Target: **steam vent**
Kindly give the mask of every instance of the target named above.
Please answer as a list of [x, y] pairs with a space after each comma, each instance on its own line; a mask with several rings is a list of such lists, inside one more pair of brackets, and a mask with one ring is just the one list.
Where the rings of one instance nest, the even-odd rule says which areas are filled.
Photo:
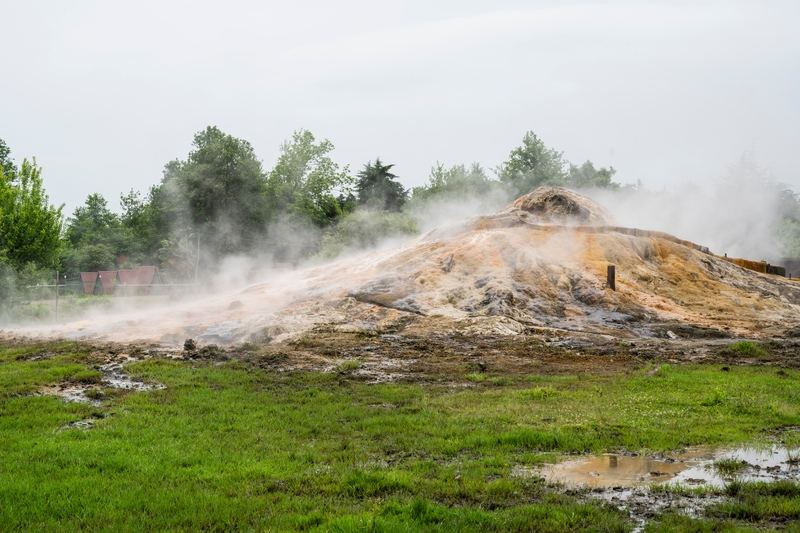
[[[634, 337], [661, 336], [668, 329], [679, 332], [686, 328], [712, 336], [737, 333], [754, 337], [788, 335], [800, 324], [800, 286], [784, 278], [751, 270], [714, 255], [705, 248], [664, 233], [619, 227], [610, 213], [591, 200], [567, 189], [542, 187], [492, 215], [466, 219], [455, 225], [436, 229], [398, 247], [295, 272], [243, 290], [163, 312], [163, 316], [109, 318], [105, 325], [96, 321], [71, 325], [56, 334], [123, 340], [148, 340], [179, 344], [187, 337], [220, 344], [288, 339], [320, 325], [346, 330], [396, 326], [445, 334], [512, 334], [548, 327]], [[607, 287], [607, 266], [616, 265], [616, 291]]]

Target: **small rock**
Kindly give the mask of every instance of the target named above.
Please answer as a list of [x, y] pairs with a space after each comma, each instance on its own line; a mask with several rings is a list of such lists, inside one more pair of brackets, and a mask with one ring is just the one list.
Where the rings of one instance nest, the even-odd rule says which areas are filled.
[[455, 264], [454, 259], [454, 254], [452, 254], [447, 258], [440, 262], [440, 267], [443, 272], [448, 273], [452, 270]]
[[190, 338], [185, 340], [184, 345], [184, 350], [189, 351], [194, 350], [198, 347], [197, 346], [196, 342], [192, 339]]
[[678, 338], [678, 337], [675, 333], [670, 330], [669, 329], [666, 333], [669, 338], [674, 340]]

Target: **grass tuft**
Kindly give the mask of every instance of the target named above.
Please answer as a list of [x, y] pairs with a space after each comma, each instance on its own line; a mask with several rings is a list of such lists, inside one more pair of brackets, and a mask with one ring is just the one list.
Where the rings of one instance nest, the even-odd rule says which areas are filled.
[[740, 341], [718, 351], [720, 354], [735, 355], [737, 354], [748, 357], [762, 357], [767, 355], [767, 351], [761, 347], [758, 343], [751, 341]]
[[77, 383], [96, 384], [100, 384], [102, 380], [102, 376], [101, 371], [85, 369], [77, 372], [69, 376], [69, 380]]
[[729, 477], [737, 474], [745, 470], [750, 465], [745, 461], [735, 457], [730, 458], [722, 458], [718, 459], [713, 462], [713, 468], [720, 476]]
[[349, 359], [341, 362], [336, 365], [336, 370], [340, 372], [346, 372], [356, 370], [360, 368], [362, 364], [360, 360], [356, 359]]

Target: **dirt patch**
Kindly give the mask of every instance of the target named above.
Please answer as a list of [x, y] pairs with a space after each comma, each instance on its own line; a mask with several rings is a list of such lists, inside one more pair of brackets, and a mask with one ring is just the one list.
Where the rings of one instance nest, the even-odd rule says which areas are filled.
[[714, 338], [631, 338], [584, 332], [573, 332], [550, 328], [532, 328], [526, 333], [514, 335], [476, 335], [459, 332], [456, 322], [432, 332], [426, 320], [409, 322], [405, 327], [386, 331], [370, 329], [344, 330], [335, 325], [317, 328], [298, 339], [266, 344], [247, 343], [236, 347], [202, 346], [196, 350], [170, 352], [170, 356], [190, 360], [222, 361], [239, 360], [262, 368], [283, 371], [305, 371], [338, 372], [353, 378], [376, 382], [386, 381], [464, 383], [466, 374], [479, 372], [487, 376], [524, 377], [530, 375], [565, 375], [584, 374], [607, 375], [626, 372], [644, 365], [659, 363], [707, 363], [728, 365], [775, 366], [779, 375], [782, 368], [800, 368], [800, 358], [796, 357], [800, 341], [782, 339], [759, 343], [762, 349], [758, 357], [750, 357], [726, 350], [735, 340]]

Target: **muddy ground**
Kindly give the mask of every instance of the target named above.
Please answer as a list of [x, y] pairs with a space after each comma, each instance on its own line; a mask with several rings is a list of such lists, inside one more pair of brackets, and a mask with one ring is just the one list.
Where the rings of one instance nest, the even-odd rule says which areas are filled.
[[[88, 362], [98, 365], [119, 361], [157, 357], [203, 361], [237, 360], [262, 368], [283, 371], [301, 370], [331, 372], [342, 372], [374, 382], [390, 381], [440, 383], [463, 381], [465, 375], [472, 373], [500, 376], [591, 374], [604, 375], [624, 372], [648, 364], [716, 363], [730, 366], [741, 365], [771, 366], [778, 368], [800, 368], [800, 340], [792, 337], [757, 341], [763, 352], [749, 356], [726, 348], [743, 339], [725, 337], [724, 333], [680, 324], [661, 324], [653, 327], [653, 333], [664, 337], [631, 337], [622, 332], [620, 336], [615, 335], [570, 331], [554, 328], [531, 328], [526, 333], [515, 335], [474, 335], [458, 333], [443, 335], [437, 328], [411, 322], [395, 323], [391, 328], [343, 331], [335, 326], [319, 327], [291, 340], [262, 344], [245, 343], [228, 347], [195, 342], [194, 348], [168, 347], [153, 343], [82, 342]], [[27, 345], [36, 340], [0, 333], [0, 343], [7, 347]], [[46, 358], [58, 352], [43, 353], [27, 357]]]

